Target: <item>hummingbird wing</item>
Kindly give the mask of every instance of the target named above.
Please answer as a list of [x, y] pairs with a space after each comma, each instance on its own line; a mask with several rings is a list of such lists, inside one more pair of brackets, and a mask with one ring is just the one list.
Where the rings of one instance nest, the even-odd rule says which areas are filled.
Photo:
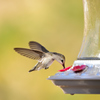
[[44, 53], [39, 51], [27, 49], [25, 48], [14, 48], [15, 51], [22, 55], [35, 60], [40, 60], [44, 54]]
[[32, 50], [38, 50], [46, 53], [49, 52], [45, 47], [38, 43], [34, 41], [31, 41], [30, 40], [29, 45]]

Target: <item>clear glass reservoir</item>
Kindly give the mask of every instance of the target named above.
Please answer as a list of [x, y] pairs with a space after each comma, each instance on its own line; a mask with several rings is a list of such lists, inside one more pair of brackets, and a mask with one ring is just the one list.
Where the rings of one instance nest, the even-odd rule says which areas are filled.
[[80, 52], [79, 53], [78, 58], [76, 59], [81, 60], [100, 60], [100, 0], [83, 0], [84, 10], [84, 36], [83, 41]]

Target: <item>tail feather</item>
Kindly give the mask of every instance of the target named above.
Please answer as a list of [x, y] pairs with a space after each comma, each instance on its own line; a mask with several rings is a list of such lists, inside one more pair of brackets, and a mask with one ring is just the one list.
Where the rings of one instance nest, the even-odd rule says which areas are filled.
[[29, 72], [36, 71], [36, 66], [34, 67], [30, 70], [29, 71]]
[[41, 67], [41, 62], [39, 62], [30, 70], [28, 71], [30, 72], [34, 71], [39, 70], [43, 67]]

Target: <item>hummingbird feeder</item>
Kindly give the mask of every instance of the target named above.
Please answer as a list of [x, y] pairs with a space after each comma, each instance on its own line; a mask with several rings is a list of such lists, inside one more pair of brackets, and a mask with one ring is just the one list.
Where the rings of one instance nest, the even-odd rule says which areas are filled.
[[84, 33], [83, 42], [78, 56], [76, 62], [75, 60], [71, 68], [68, 68], [68, 70], [63, 70], [57, 73], [53, 76], [50, 76], [48, 79], [53, 81], [53, 83], [61, 88], [65, 92], [63, 93], [70, 94], [100, 94], [100, 0], [83, 0], [84, 12]]

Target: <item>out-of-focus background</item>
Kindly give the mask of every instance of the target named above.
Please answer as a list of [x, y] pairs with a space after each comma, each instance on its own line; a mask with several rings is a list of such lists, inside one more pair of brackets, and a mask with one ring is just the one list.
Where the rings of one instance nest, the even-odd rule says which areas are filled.
[[0, 100], [83, 100], [87, 100], [91, 99], [92, 100], [95, 98], [96, 100], [100, 98], [100, 96], [98, 95], [80, 95], [76, 94], [72, 96], [72, 95], [68, 94], [64, 94], [62, 90], [58, 87], [53, 84], [50, 80], [47, 80], [48, 76], [54, 75], [54, 74], [58, 72], [58, 70], [62, 69], [62, 67], [59, 63], [55, 61], [50, 67], [48, 70], [44, 70], [44, 69], [30, 73], [27, 72], [38, 62], [20, 55], [13, 50], [14, 47], [18, 47], [29, 48], [28, 43], [30, 41], [36, 41], [40, 43], [44, 46], [50, 51], [53, 51], [64, 54], [66, 57], [66, 67], [72, 65], [73, 63], [77, 58], [78, 53], [79, 53], [83, 37], [84, 24], [83, 9], [83, 5], [82, 0], [0, 0]]

